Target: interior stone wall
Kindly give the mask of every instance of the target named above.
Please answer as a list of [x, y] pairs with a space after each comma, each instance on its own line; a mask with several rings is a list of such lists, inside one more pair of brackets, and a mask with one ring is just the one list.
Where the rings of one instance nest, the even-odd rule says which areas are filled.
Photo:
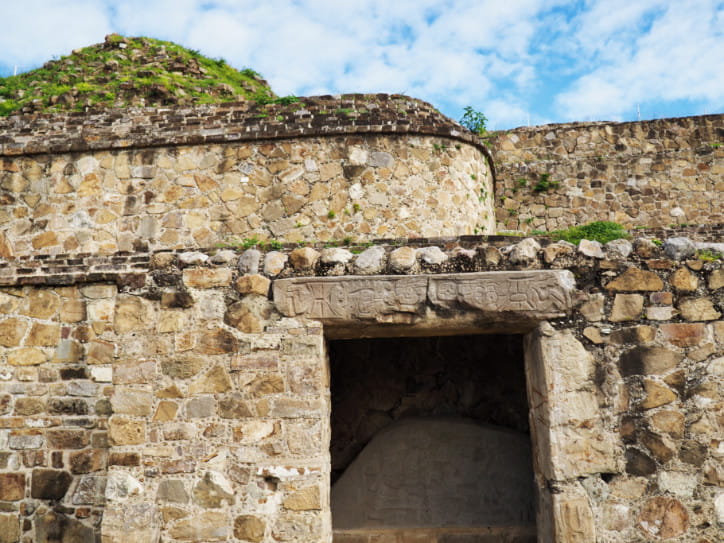
[[496, 133], [491, 145], [497, 172], [496, 196], [497, 230], [555, 230], [594, 221], [614, 221], [629, 227], [656, 227], [685, 224], [724, 224], [724, 114], [692, 117], [621, 123], [609, 122], [560, 124], [517, 128], [509, 131]]
[[523, 433], [528, 433], [528, 404], [526, 396], [522, 340], [520, 336], [483, 335], [479, 336], [449, 336], [425, 338], [393, 338], [332, 341], [329, 346], [332, 404], [332, 485], [374, 435], [399, 419], [421, 417], [455, 417], [507, 428]]

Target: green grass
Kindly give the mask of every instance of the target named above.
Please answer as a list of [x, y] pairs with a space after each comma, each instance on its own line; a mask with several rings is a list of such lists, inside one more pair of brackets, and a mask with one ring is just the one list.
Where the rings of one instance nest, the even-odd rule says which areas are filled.
[[147, 38], [127, 38], [113, 34], [103, 43], [84, 48], [67, 56], [49, 62], [36, 70], [0, 79], [0, 117], [15, 113], [36, 113], [73, 112], [113, 107], [186, 105], [247, 100], [286, 103], [297, 101], [296, 97], [277, 98], [257, 72], [248, 68], [238, 71], [222, 59], [212, 59], [171, 42]]
[[604, 221], [597, 221], [584, 225], [571, 227], [565, 230], [552, 231], [548, 233], [553, 239], [567, 241], [574, 244], [578, 244], [583, 239], [605, 243], [618, 239], [625, 239], [630, 237], [627, 231], [619, 223]]

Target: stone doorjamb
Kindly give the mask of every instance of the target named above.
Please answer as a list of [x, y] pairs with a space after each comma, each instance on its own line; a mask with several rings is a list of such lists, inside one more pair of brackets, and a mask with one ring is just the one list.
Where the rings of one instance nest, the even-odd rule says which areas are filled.
[[506, 333], [524, 334], [526, 374], [536, 483], [538, 495], [538, 539], [542, 543], [596, 541], [592, 510], [578, 477], [613, 470], [613, 441], [603, 428], [595, 396], [593, 359], [570, 330], [555, 330], [546, 320], [567, 316], [572, 311], [575, 288], [574, 276], [567, 270], [522, 271], [406, 276], [305, 277], [276, 280], [273, 285], [274, 300], [279, 311], [286, 316], [321, 321], [328, 339], [348, 338]]

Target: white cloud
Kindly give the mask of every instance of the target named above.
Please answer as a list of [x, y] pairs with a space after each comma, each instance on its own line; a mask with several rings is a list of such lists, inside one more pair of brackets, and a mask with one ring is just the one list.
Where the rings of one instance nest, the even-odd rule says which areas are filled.
[[250, 67], [262, 73], [279, 94], [306, 94], [352, 92], [403, 92], [430, 101], [455, 118], [467, 104], [484, 111], [497, 127], [553, 118], [557, 120], [624, 117], [637, 102], [696, 101], [715, 109], [724, 103], [721, 59], [724, 6], [715, 0], [695, 0], [683, 3], [672, 0], [514, 0], [361, 0], [357, 2], [326, 0], [27, 0], [4, 5], [5, 19], [11, 22], [0, 36], [0, 69], [6, 73], [16, 64], [27, 69], [76, 48], [101, 41], [105, 34], [115, 31], [131, 36], [146, 35], [174, 41], [213, 57], [222, 57], [238, 68]]

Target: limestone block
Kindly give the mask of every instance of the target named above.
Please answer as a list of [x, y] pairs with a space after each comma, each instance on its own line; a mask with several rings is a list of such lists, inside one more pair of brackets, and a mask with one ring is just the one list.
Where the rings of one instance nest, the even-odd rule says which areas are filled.
[[25, 339], [25, 345], [30, 346], [55, 346], [58, 342], [60, 335], [60, 326], [57, 324], [47, 324], [36, 322], [34, 322], [27, 337]]
[[708, 298], [688, 298], [680, 302], [679, 309], [683, 318], [689, 321], [703, 321], [716, 320], [720, 318], [721, 314], [714, 308], [712, 300]]
[[708, 285], [710, 289], [715, 290], [719, 289], [724, 287], [724, 268], [712, 271], [709, 280]]
[[20, 519], [18, 513], [12, 513], [8, 514], [2, 513], [0, 516], [0, 543], [17, 543], [20, 539], [21, 532], [20, 529]]
[[214, 471], [207, 471], [199, 482], [195, 486], [193, 490], [193, 500], [195, 504], [205, 508], [219, 508], [231, 506], [235, 503], [235, 496], [233, 487], [230, 481], [221, 473]]
[[673, 307], [647, 307], [646, 310], [646, 318], [649, 320], [663, 321], [672, 319], [674, 315], [674, 311]]
[[603, 250], [603, 246], [600, 242], [583, 239], [579, 243], [578, 248], [578, 252], [586, 256], [594, 258], [601, 259], [606, 258]]
[[693, 257], [696, 253], [696, 248], [694, 244], [690, 239], [683, 237], [673, 237], [666, 240], [663, 245], [663, 250], [668, 257], [674, 260], [684, 260]]
[[672, 324], [662, 324], [659, 328], [664, 340], [679, 347], [691, 347], [696, 346], [703, 342], [706, 334], [706, 326], [702, 323], [674, 323]]
[[556, 543], [577, 543], [585, 541], [596, 541], [596, 535], [594, 517], [588, 499], [584, 497], [567, 496], [566, 494], [554, 494], [553, 499], [553, 506], [555, 538]]
[[624, 260], [630, 255], [633, 249], [633, 246], [631, 242], [625, 239], [617, 239], [609, 242], [604, 245], [604, 249], [606, 254], [606, 258], [613, 260]]
[[127, 543], [131, 541], [135, 543], [158, 543], [160, 539], [160, 515], [155, 505], [150, 503], [130, 504], [125, 503], [121, 504], [109, 504], [104, 510], [101, 531], [101, 543]]
[[372, 275], [380, 273], [384, 268], [385, 260], [386, 256], [384, 248], [379, 246], [373, 246], [360, 253], [357, 257], [354, 264], [355, 272], [362, 275]]
[[7, 363], [12, 366], [31, 366], [45, 363], [47, 359], [45, 352], [37, 348], [19, 348], [8, 352], [7, 357]]
[[26, 484], [25, 474], [21, 473], [0, 473], [0, 500], [5, 501], [18, 501], [25, 498], [25, 482]]
[[147, 308], [145, 303], [139, 296], [125, 295], [122, 294], [117, 297], [115, 306], [113, 323], [115, 332], [121, 334], [144, 329], [150, 325]]
[[210, 511], [197, 514], [189, 518], [181, 520], [171, 527], [169, 531], [171, 537], [182, 541], [199, 542], [224, 541], [231, 535], [230, 527], [231, 523], [227, 513]]
[[49, 319], [55, 316], [60, 305], [60, 299], [54, 292], [43, 289], [32, 289], [25, 299], [21, 310], [21, 314], [27, 316], [40, 319]]
[[579, 312], [590, 322], [597, 322], [603, 319], [603, 310], [605, 297], [602, 293], [597, 293], [589, 296], [588, 301], [581, 305]]
[[234, 285], [237, 291], [241, 294], [257, 294], [267, 297], [271, 283], [271, 281], [264, 276], [257, 274], [252, 275], [245, 275], [236, 280]]
[[61, 500], [65, 495], [73, 479], [71, 475], [66, 471], [50, 469], [34, 469], [32, 472], [31, 485], [31, 498], [40, 499]]
[[656, 381], [649, 379], [643, 381], [645, 395], [640, 404], [641, 409], [651, 409], [671, 403], [677, 399], [676, 393], [666, 386]]
[[0, 346], [9, 347], [15, 347], [19, 346], [21, 341], [27, 330], [28, 324], [20, 319], [14, 318], [11, 318], [0, 321]]
[[439, 247], [435, 246], [421, 248], [416, 250], [416, 257], [422, 262], [429, 265], [438, 265], [447, 261], [448, 257]]
[[522, 241], [510, 247], [508, 254], [508, 258], [511, 263], [515, 265], [527, 266], [537, 261], [537, 254], [541, 247], [535, 239], [531, 238], [527, 238]]
[[232, 388], [231, 380], [228, 374], [222, 365], [217, 365], [196, 379], [189, 387], [189, 395], [204, 394], [213, 394], [226, 392]]
[[320, 491], [318, 486], [312, 486], [295, 491], [285, 499], [283, 500], [282, 504], [285, 509], [296, 511], [300, 511], [321, 510], [321, 504]]
[[638, 294], [616, 294], [609, 320], [613, 322], [619, 322], [631, 320], [638, 320], [642, 316], [644, 297]]
[[640, 512], [637, 519], [637, 526], [645, 535], [660, 540], [670, 539], [682, 535], [688, 531], [689, 523], [689, 515], [685, 507], [677, 500], [671, 497], [659, 496], [647, 501]]
[[227, 286], [231, 284], [232, 276], [232, 271], [228, 268], [187, 268], [183, 270], [183, 282], [185, 286], [193, 288], [214, 288]]
[[135, 389], [125, 386], [115, 386], [111, 398], [111, 403], [114, 413], [139, 416], [146, 416], [151, 413], [154, 399], [153, 393], [149, 390]]
[[389, 256], [389, 265], [392, 270], [398, 272], [404, 272], [411, 269], [416, 264], [416, 251], [411, 247], [401, 247], [392, 251]]
[[309, 247], [304, 247], [293, 250], [289, 256], [289, 261], [296, 271], [307, 271], [312, 270], [321, 256], [319, 252]]
[[253, 543], [258, 543], [263, 541], [267, 524], [260, 518], [252, 515], [242, 515], [235, 518], [234, 523], [234, 529], [233, 533], [235, 538]]
[[144, 421], [130, 419], [118, 416], [112, 416], [109, 421], [109, 438], [112, 444], [117, 445], [135, 445], [145, 442], [146, 427]]
[[643, 346], [639, 345], [623, 353], [619, 360], [619, 366], [621, 373], [624, 377], [635, 375], [663, 374], [676, 367], [683, 359], [683, 355], [672, 350], [656, 346]]
[[683, 267], [676, 270], [671, 276], [669, 280], [673, 288], [680, 292], [694, 292], [698, 287], [698, 277], [686, 268]]
[[[263, 270], [266, 275], [275, 276], [281, 273], [288, 259], [287, 255], [278, 251], [272, 251], [267, 253], [264, 259], [264, 265]], [[250, 271], [247, 273], [254, 273]]]
[[630, 268], [606, 285], [606, 289], [610, 291], [619, 292], [648, 291], [659, 291], [663, 289], [663, 281], [654, 272], [641, 270], [637, 268]]

